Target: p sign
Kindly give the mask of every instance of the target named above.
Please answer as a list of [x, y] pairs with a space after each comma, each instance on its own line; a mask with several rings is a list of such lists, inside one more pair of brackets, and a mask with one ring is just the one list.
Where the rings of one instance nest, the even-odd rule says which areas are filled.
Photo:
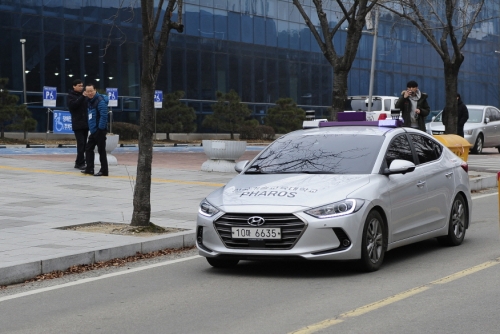
[[161, 109], [162, 107], [163, 96], [163, 92], [160, 90], [155, 90], [154, 99], [154, 108], [158, 108]]
[[55, 107], [56, 105], [57, 93], [57, 89], [56, 87], [52, 87], [44, 86], [43, 89], [43, 106], [46, 107]]
[[118, 89], [116, 88], [106, 88], [106, 92], [109, 98], [108, 107], [117, 107], [118, 105]]

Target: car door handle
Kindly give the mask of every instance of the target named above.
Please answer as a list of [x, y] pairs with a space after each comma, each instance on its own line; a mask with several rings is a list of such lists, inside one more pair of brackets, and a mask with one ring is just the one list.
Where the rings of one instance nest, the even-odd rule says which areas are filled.
[[450, 173], [446, 173], [445, 175], [448, 179], [449, 178], [453, 175], [453, 172], [448, 172]]
[[421, 188], [425, 185], [426, 181], [420, 181], [417, 183], [417, 187]]

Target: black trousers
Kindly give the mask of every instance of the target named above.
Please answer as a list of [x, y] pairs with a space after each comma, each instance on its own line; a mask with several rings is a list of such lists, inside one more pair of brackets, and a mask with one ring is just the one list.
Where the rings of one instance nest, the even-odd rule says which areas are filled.
[[99, 158], [101, 165], [100, 171], [104, 173], [108, 173], [108, 164], [106, 152], [105, 148], [106, 148], [106, 130], [98, 130], [96, 133], [92, 134], [88, 137], [88, 141], [86, 147], [86, 160], [87, 164], [86, 171], [94, 171], [94, 156], [95, 158], [94, 150], [97, 145], [97, 149], [98, 147]]
[[74, 133], [77, 145], [77, 154], [75, 162], [75, 165], [80, 166], [85, 164], [85, 149], [88, 136], [88, 129], [86, 130], [74, 130]]

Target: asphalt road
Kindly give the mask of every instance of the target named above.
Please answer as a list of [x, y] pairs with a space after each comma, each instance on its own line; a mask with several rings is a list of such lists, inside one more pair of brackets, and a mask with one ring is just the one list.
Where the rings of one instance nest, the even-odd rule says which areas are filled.
[[0, 333], [292, 333], [497, 333], [500, 326], [498, 303], [500, 299], [500, 245], [498, 215], [498, 194], [475, 194], [472, 224], [461, 247], [440, 247], [434, 239], [397, 249], [388, 253], [381, 271], [367, 274], [358, 273], [352, 263], [243, 262], [233, 269], [224, 270], [211, 268], [205, 260], [192, 252], [172, 258], [137, 264], [128, 268], [74, 276], [60, 280], [19, 286], [0, 291]]

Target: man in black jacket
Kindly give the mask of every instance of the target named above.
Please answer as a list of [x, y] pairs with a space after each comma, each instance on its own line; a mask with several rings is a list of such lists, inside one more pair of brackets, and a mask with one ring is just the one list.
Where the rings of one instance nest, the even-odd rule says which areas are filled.
[[74, 132], [77, 144], [77, 155], [74, 168], [84, 170], [86, 166], [85, 159], [85, 148], [89, 130], [87, 118], [87, 100], [84, 91], [83, 82], [79, 79], [73, 80], [73, 89], [68, 94], [68, 108], [71, 114], [72, 122], [72, 128]]
[[468, 110], [465, 104], [462, 102], [460, 94], [457, 93], [457, 111], [458, 116], [457, 127], [457, 135], [464, 137], [464, 125], [467, 121], [469, 117]]
[[407, 89], [402, 92], [400, 98], [396, 101], [395, 107], [401, 110], [403, 121], [404, 122], [403, 127], [410, 127], [419, 129], [424, 132], [426, 131], [425, 124], [425, 119], [431, 111], [427, 99], [428, 95], [419, 90], [417, 82], [413, 81], [409, 81], [407, 84]]

